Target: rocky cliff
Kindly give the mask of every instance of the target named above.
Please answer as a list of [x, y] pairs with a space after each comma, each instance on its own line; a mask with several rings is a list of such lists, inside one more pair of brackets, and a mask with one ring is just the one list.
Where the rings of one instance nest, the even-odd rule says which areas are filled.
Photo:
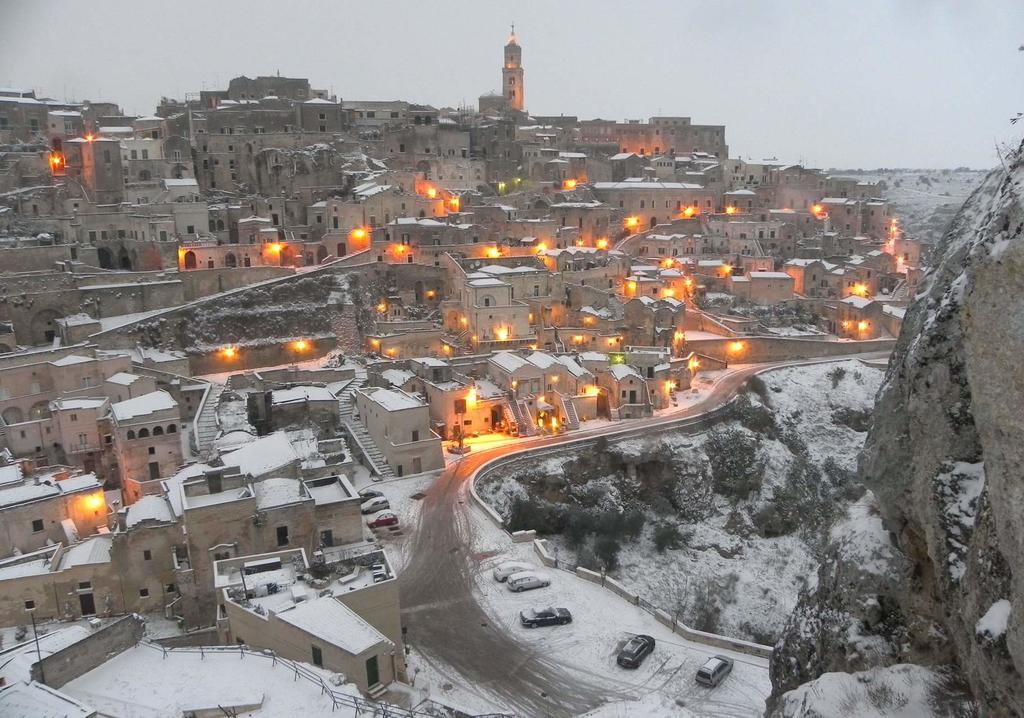
[[[900, 664], [914, 664], [927, 670], [929, 690], [921, 710], [934, 715], [963, 715], [965, 688], [983, 715], [1024, 716], [1024, 145], [967, 200], [936, 250], [930, 268], [908, 313], [876, 405], [873, 424], [860, 459], [860, 476], [870, 491], [847, 520], [833, 527], [831, 544], [815, 588], [803, 595], [780, 640], [771, 667], [773, 690], [768, 712], [773, 715], [825, 715], [808, 700], [823, 691], [793, 690], [808, 682], [819, 685], [836, 671], [885, 688], [879, 701], [902, 695], [884, 680], [911, 674]], [[879, 706], [859, 704], [855, 712], [885, 714]]]

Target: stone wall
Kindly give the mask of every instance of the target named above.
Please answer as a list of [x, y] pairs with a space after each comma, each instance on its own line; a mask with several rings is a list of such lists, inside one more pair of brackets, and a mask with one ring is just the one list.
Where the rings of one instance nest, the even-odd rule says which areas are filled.
[[116, 655], [139, 643], [144, 635], [144, 621], [135, 614], [124, 616], [97, 630], [87, 637], [43, 658], [41, 663], [35, 662], [31, 668], [31, 678], [41, 682], [45, 676], [45, 684], [54, 688], [58, 688], [92, 670]]
[[762, 337], [738, 337], [734, 339], [710, 339], [686, 340], [685, 349], [703, 354], [719, 360], [731, 363], [751, 363], [808, 359], [866, 353], [889, 351], [895, 346], [895, 339], [883, 339], [864, 341], [833, 341], [813, 339]]

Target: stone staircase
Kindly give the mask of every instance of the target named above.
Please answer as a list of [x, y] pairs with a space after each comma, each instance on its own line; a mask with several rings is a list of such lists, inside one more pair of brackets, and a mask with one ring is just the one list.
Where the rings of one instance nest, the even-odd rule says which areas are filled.
[[195, 421], [196, 452], [200, 455], [206, 455], [212, 448], [219, 431], [217, 420], [217, 410], [221, 394], [225, 391], [226, 385], [211, 383], [205, 400]]
[[522, 402], [516, 399], [507, 399], [505, 406], [511, 416], [511, 420], [516, 426], [518, 430], [519, 436], [532, 436], [536, 434], [537, 430], [530, 418], [529, 412]]
[[567, 429], [576, 430], [580, 428], [580, 422], [574, 405], [571, 400], [559, 393], [559, 397], [562, 403], [564, 412]]
[[[384, 455], [377, 446], [363, 424], [354, 415], [355, 411], [354, 394], [356, 390], [366, 385], [367, 379], [365, 371], [360, 371], [339, 395], [339, 411], [342, 422], [349, 434], [357, 445], [360, 452], [369, 464], [369, 468], [383, 479], [395, 478], [395, 476]], [[349, 447], [355, 450], [357, 447]]]

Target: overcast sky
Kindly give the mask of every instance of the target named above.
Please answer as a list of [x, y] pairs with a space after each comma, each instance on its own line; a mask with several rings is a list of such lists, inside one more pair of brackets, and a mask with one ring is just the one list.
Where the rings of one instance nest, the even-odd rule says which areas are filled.
[[315, 88], [329, 88], [345, 99], [402, 99], [439, 106], [473, 105], [480, 94], [500, 88], [501, 50], [513, 21], [523, 49], [527, 109], [538, 114], [573, 114], [583, 118], [644, 118], [658, 114], [691, 116], [695, 123], [724, 124], [732, 156], [773, 157], [820, 167], [989, 167], [996, 163], [995, 144], [1019, 140], [1024, 128], [1012, 128], [1008, 119], [1024, 107], [1024, 0], [745, 0], [615, 0], [424, 1], [182, 0], [161, 3], [113, 0], [84, 4], [58, 0], [0, 0], [0, 84], [35, 88], [43, 96], [116, 100], [127, 113], [150, 114], [161, 95], [180, 97], [187, 91], [225, 87], [232, 76], [266, 74], [308, 77]]

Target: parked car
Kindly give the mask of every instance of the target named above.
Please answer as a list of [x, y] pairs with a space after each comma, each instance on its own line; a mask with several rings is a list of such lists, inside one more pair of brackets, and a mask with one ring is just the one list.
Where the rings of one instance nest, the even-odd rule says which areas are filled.
[[492, 574], [495, 580], [499, 582], [504, 582], [514, 573], [531, 570], [533, 566], [527, 562], [519, 561], [508, 561], [500, 564], [493, 570]]
[[734, 664], [733, 660], [727, 657], [719, 655], [715, 655], [707, 660], [698, 670], [696, 674], [696, 683], [710, 687], [716, 687], [732, 672]]
[[655, 639], [647, 635], [636, 635], [627, 642], [618, 653], [617, 660], [618, 665], [627, 668], [638, 668], [650, 653], [652, 653], [655, 647]]
[[366, 514], [375, 513], [379, 511], [389, 509], [391, 508], [389, 502], [385, 497], [381, 496], [368, 499], [361, 504], [361, 513]]
[[369, 518], [366, 525], [370, 528], [380, 528], [392, 526], [397, 526], [399, 522], [397, 515], [389, 511], [382, 511]]
[[520, 621], [522, 625], [528, 628], [533, 628], [542, 626], [565, 625], [572, 622], [572, 616], [569, 610], [565, 608], [546, 607], [544, 608], [531, 608], [520, 612]]
[[[379, 583], [386, 580], [390, 577], [388, 571], [386, 564], [374, 564], [370, 566], [374, 584], [375, 583]], [[397, 516], [396, 521], [397, 523]]]
[[534, 571], [523, 571], [512, 574], [508, 577], [507, 581], [508, 589], [514, 592], [520, 592], [545, 587], [550, 585], [550, 579], [547, 575], [533, 572]]
[[358, 496], [364, 501], [368, 500], [373, 498], [384, 497], [383, 492], [374, 488], [369, 488], [369, 487], [358, 491]]

